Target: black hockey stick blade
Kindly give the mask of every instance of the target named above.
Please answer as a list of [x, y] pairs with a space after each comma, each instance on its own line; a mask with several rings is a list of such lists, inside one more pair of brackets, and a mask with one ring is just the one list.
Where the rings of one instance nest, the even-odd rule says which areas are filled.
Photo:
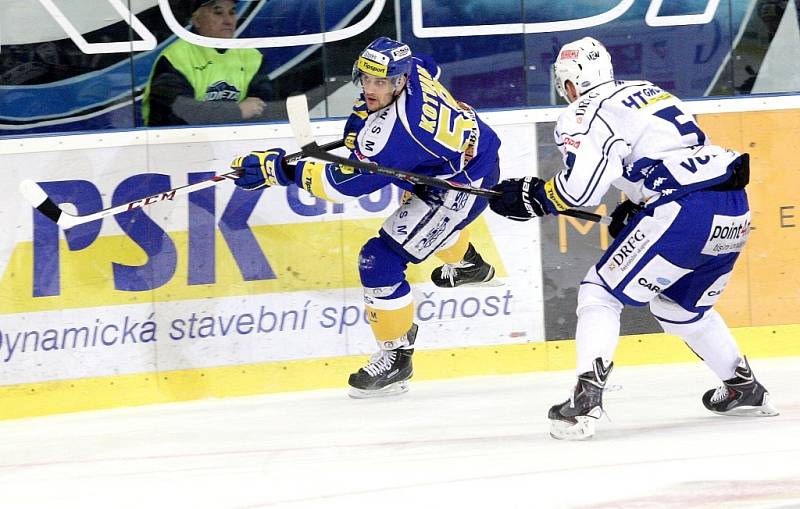
[[[177, 196], [186, 194], [213, 186], [224, 180], [235, 180], [240, 174], [239, 169], [225, 174], [218, 175], [202, 181], [172, 189], [137, 200], [84, 215], [73, 215], [66, 212], [48, 196], [39, 184], [31, 180], [23, 180], [19, 187], [21, 193], [27, 202], [48, 218], [63, 228], [66, 229], [110, 216], [151, 205], [167, 200], [172, 200]], [[333, 150], [344, 146], [344, 140], [340, 139], [323, 145], [320, 150]], [[284, 161], [288, 163], [293, 163], [306, 155], [302, 151], [285, 156]]]
[[[301, 147], [301, 151], [311, 157], [325, 161], [361, 169], [371, 173], [397, 178], [413, 184], [419, 184], [477, 195], [489, 199], [498, 197], [502, 193], [490, 189], [478, 188], [456, 182], [388, 167], [375, 163], [346, 158], [327, 153], [324, 148], [317, 144], [312, 133], [309, 113], [305, 94], [287, 97], [287, 111], [291, 127], [297, 141]], [[560, 214], [607, 225], [612, 221], [610, 217], [579, 210], [570, 209], [560, 212]]]

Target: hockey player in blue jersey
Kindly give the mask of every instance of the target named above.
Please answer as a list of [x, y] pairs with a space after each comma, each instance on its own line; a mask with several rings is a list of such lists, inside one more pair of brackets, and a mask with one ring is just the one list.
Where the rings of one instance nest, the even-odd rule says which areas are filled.
[[[366, 365], [349, 378], [350, 396], [360, 398], [398, 394], [407, 391], [412, 371], [411, 359], [417, 333], [411, 289], [404, 273], [408, 263], [419, 263], [434, 254], [445, 263], [430, 276], [437, 286], [446, 287], [489, 283], [494, 275], [494, 268], [484, 261], [469, 241], [466, 228], [488, 205], [487, 199], [460, 192], [413, 186], [394, 178], [356, 171], [351, 168], [312, 160], [301, 160], [295, 167], [283, 163], [283, 149], [270, 149], [234, 159], [232, 168], [244, 171], [235, 184], [246, 189], [258, 189], [267, 186], [298, 185], [316, 196], [335, 202], [341, 202], [371, 193], [392, 183], [406, 190], [401, 206], [386, 220], [377, 235], [363, 246], [359, 255], [359, 269], [368, 319], [380, 349]], [[495, 185], [499, 178], [498, 152], [501, 141], [469, 106], [456, 100], [438, 80], [438, 66], [429, 58], [413, 56], [409, 46], [382, 36], [362, 51], [354, 65], [353, 80], [363, 91], [344, 127], [345, 142], [353, 158], [485, 188]]]
[[619, 337], [621, 311], [625, 305], [640, 306], [646, 304], [666, 332], [681, 337], [723, 382], [722, 386], [703, 395], [702, 401], [707, 409], [722, 415], [776, 415], [767, 391], [757, 380], [721, 316], [713, 308], [730, 277], [735, 262], [749, 235], [750, 215], [745, 187], [749, 178], [748, 156], [713, 145], [678, 98], [647, 81], [614, 81], [610, 54], [598, 41], [587, 37], [563, 46], [553, 67], [558, 92], [570, 103], [557, 122], [554, 136], [566, 166], [547, 182], [535, 177], [505, 180], [494, 188], [504, 194], [489, 205], [498, 214], [520, 220], [557, 213], [568, 208], [597, 205], [612, 185], [629, 197], [613, 213], [609, 231], [616, 239], [582, 281], [578, 295], [576, 340], [578, 380], [570, 399], [550, 408], [551, 436], [561, 439], [585, 439], [594, 435], [594, 423], [602, 414], [602, 393], [613, 364], [612, 359]]

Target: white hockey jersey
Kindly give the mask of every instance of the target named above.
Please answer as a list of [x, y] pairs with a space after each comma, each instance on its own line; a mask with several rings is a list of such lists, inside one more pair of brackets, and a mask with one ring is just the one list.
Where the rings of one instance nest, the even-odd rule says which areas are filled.
[[559, 117], [555, 131], [555, 139], [563, 155], [565, 167], [553, 178], [553, 185], [563, 208], [598, 205], [611, 185], [621, 190], [633, 201], [650, 207], [671, 201], [696, 190], [710, 187], [730, 179], [734, 163], [740, 154], [711, 144], [692, 116], [685, 111], [683, 103], [679, 99], [648, 81], [617, 81], [600, 85], [572, 103]]

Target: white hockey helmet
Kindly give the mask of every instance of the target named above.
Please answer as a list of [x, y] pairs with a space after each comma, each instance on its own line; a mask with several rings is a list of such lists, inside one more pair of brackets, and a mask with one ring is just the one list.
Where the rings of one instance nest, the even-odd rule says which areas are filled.
[[565, 85], [566, 81], [572, 81], [579, 95], [601, 84], [614, 80], [614, 74], [610, 55], [606, 48], [598, 41], [590, 37], [585, 37], [562, 46], [553, 67], [556, 88], [560, 96], [568, 101]]

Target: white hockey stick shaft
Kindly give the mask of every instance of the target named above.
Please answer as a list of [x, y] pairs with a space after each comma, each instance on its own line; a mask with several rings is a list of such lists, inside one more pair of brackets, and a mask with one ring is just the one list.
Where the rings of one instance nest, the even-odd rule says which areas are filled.
[[[489, 199], [498, 197], [502, 193], [489, 189], [472, 187], [468, 185], [431, 176], [418, 174], [381, 165], [377, 163], [345, 158], [328, 153], [320, 146], [316, 142], [312, 133], [306, 95], [301, 95], [287, 97], [287, 111], [292, 130], [302, 152], [311, 157], [341, 165], [358, 168], [368, 172], [397, 178], [415, 185], [419, 184], [477, 195]], [[610, 217], [580, 210], [568, 209], [559, 214], [608, 225], [611, 221]]]
[[[39, 184], [31, 180], [23, 180], [20, 184], [19, 189], [25, 200], [40, 212], [63, 228], [66, 229], [110, 216], [152, 205], [167, 200], [172, 200], [176, 197], [198, 191], [215, 185], [224, 180], [233, 180], [239, 177], [240, 171], [236, 170], [198, 182], [182, 186], [123, 204], [104, 209], [94, 213], [83, 215], [73, 215], [66, 212], [48, 196]], [[332, 150], [344, 146], [344, 140], [337, 140], [319, 147], [324, 150]], [[291, 163], [303, 157], [304, 152], [298, 152], [285, 157], [286, 163]]]

